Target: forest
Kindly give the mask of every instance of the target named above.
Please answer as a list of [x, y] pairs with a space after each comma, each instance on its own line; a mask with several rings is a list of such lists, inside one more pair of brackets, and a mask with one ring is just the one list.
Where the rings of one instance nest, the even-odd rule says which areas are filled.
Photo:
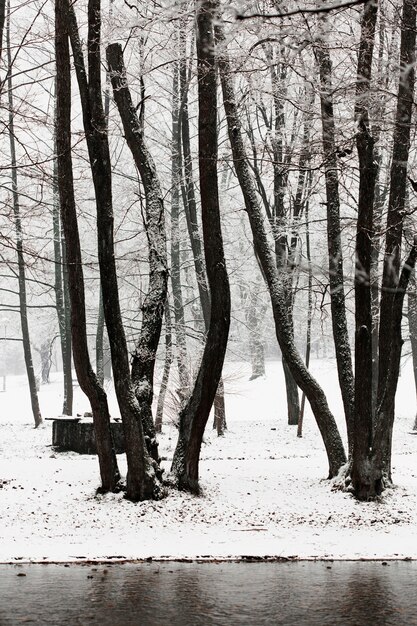
[[[52, 370], [62, 372], [62, 416], [73, 416], [74, 385], [88, 397], [94, 428], [100, 476], [99, 494], [121, 491], [132, 502], [163, 499], [169, 489], [201, 494], [200, 456], [207, 430], [229, 439], [226, 363], [247, 362], [252, 383], [264, 377], [268, 362], [280, 361], [285, 382], [282, 396], [275, 398], [278, 414], [301, 439], [305, 414], [315, 420], [327, 461], [321, 474], [359, 501], [375, 501], [394, 485], [393, 435], [397, 386], [404, 363], [411, 362], [417, 386], [417, 293], [414, 267], [417, 259], [415, 113], [416, 0], [362, 0], [225, 2], [218, 0], [143, 2], [136, 0], [0, 0], [1, 95], [0, 166], [0, 358], [4, 392], [7, 377], [26, 373], [35, 429], [43, 423], [42, 388], [49, 384]], [[332, 359], [341, 400], [341, 415], [335, 415], [327, 394], [309, 366], [313, 358]], [[123, 427], [127, 468], [125, 480], [114, 445], [107, 393], [111, 378]], [[158, 442], [167, 422], [175, 423], [176, 440], [168, 470], [162, 467]], [[407, 403], [415, 413], [416, 388], [407, 390]]]

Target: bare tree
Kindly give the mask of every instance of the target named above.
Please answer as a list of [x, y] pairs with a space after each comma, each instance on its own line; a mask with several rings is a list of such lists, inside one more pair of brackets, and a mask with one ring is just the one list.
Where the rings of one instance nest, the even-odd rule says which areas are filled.
[[102, 485], [102, 491], [113, 491], [116, 487], [120, 477], [110, 429], [110, 417], [106, 394], [99, 382], [91, 366], [88, 349], [83, 272], [73, 180], [71, 144], [71, 85], [67, 11], [63, 2], [57, 2], [55, 6], [55, 37], [57, 81], [56, 108], [57, 175], [62, 220], [67, 252], [69, 290], [71, 301], [71, 322], [74, 362], [80, 386], [89, 399], [92, 410]]
[[221, 376], [227, 343], [230, 321], [230, 290], [224, 255], [220, 217], [217, 168], [218, 148], [217, 125], [217, 93], [213, 23], [217, 3], [212, 0], [204, 0], [196, 4], [199, 115], [198, 119], [200, 191], [205, 259], [210, 298], [210, 319], [203, 356], [191, 396], [180, 413], [179, 437], [173, 459], [172, 470], [178, 482], [179, 487], [197, 493], [199, 490], [199, 458], [203, 435]]
[[128, 468], [126, 497], [134, 502], [160, 496], [159, 482], [155, 473], [158, 469], [147, 452], [140, 410], [131, 378], [125, 333], [122, 321], [114, 247], [114, 223], [112, 199], [112, 177], [106, 120], [102, 103], [100, 42], [101, 38], [101, 9], [100, 0], [88, 0], [88, 80], [74, 9], [66, 0], [68, 27], [82, 106], [83, 120], [96, 199], [97, 219], [98, 252], [104, 313], [110, 346], [116, 393], [124, 428]]
[[[36, 379], [33, 362], [30, 337], [28, 315], [26, 281], [26, 273], [23, 242], [23, 235], [20, 208], [16, 154], [16, 143], [14, 121], [14, 108], [12, 66], [10, 35], [10, 4], [8, 12], [6, 30], [6, 40], [8, 69], [7, 76], [9, 125], [8, 127], [11, 162], [12, 199], [16, 238], [16, 248], [18, 267], [19, 306], [24, 355], [33, 415], [36, 428], [43, 422], [39, 404]], [[3, 10], [3, 24], [4, 22], [4, 7]]]
[[277, 269], [275, 260], [270, 248], [270, 244], [260, 206], [254, 181], [249, 167], [242, 135], [241, 122], [237, 107], [231, 72], [224, 35], [220, 23], [216, 25], [217, 37], [221, 47], [218, 60], [223, 94], [223, 100], [228, 124], [229, 140], [232, 148], [234, 164], [241, 188], [253, 235], [255, 250], [260, 263], [269, 289], [275, 324], [277, 338], [283, 355], [286, 359], [294, 378], [298, 385], [305, 393], [310, 403], [324, 442], [329, 462], [329, 477], [335, 476], [346, 461], [346, 456], [337, 426], [333, 416], [329, 409], [324, 392], [306, 368], [295, 347], [286, 301], [285, 287]]
[[149, 287], [142, 306], [142, 323], [141, 332], [132, 357], [132, 377], [136, 395], [139, 404], [141, 420], [144, 426], [148, 449], [155, 461], [159, 461], [152, 414], [154, 371], [156, 354], [160, 338], [165, 301], [167, 296], [168, 271], [163, 194], [153, 159], [145, 143], [142, 127], [128, 88], [121, 44], [111, 44], [107, 49], [107, 57], [115, 101], [122, 121], [125, 137], [141, 177], [146, 199], [145, 208], [146, 228], [149, 256]]

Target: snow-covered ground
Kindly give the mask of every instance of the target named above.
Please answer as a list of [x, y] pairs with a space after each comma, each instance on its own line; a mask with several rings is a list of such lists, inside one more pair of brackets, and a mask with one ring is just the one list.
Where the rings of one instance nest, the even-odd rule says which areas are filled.
[[[249, 369], [246, 364], [232, 363], [227, 365], [225, 379], [228, 426], [227, 436], [220, 438], [208, 427], [202, 451], [201, 470], [202, 498], [171, 490], [163, 501], [133, 504], [123, 499], [122, 494], [94, 495], [99, 482], [96, 457], [55, 452], [51, 446], [51, 421], [37, 430], [33, 428], [28, 395], [24, 377], [7, 378], [7, 391], [0, 394], [0, 562], [31, 561], [66, 561], [87, 559], [204, 558], [238, 558], [242, 556], [355, 559], [366, 558], [417, 558], [417, 437], [411, 433], [416, 408], [415, 391], [410, 362], [403, 369], [398, 391], [393, 463], [396, 488], [388, 491], [380, 502], [358, 503], [349, 494], [331, 490], [327, 479], [327, 462], [318, 431], [309, 408], [306, 413], [303, 439], [296, 438], [296, 428], [287, 426], [281, 364], [268, 363], [266, 378], [249, 382]], [[311, 368], [325, 388], [331, 405], [344, 432], [335, 367], [331, 361], [315, 361]], [[44, 418], [60, 414], [63, 388], [58, 373], [52, 383], [41, 388], [40, 399]], [[176, 439], [176, 431], [169, 419], [160, 438], [160, 451], [168, 472]], [[90, 408], [77, 387], [75, 412], [82, 413]], [[113, 417], [118, 413], [111, 389], [109, 394]], [[124, 456], [119, 455], [120, 467], [125, 472]]]

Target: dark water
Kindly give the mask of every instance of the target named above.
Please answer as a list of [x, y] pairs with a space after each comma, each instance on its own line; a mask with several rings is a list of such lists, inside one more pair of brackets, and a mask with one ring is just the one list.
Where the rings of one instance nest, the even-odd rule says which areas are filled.
[[98, 624], [102, 626], [186, 626], [211, 625], [239, 626], [250, 625], [367, 625], [417, 625], [417, 563], [403, 562], [376, 563], [354, 562], [297, 562], [293, 563], [180, 563], [118, 564], [94, 566], [32, 565], [0, 566], [0, 625], [5, 626], [25, 623], [56, 626]]

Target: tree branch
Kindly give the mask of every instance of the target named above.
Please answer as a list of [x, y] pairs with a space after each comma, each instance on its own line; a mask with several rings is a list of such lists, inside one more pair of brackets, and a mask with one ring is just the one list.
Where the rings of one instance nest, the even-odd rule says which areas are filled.
[[246, 15], [240, 13], [236, 13], [236, 20], [246, 20], [255, 18], [270, 19], [280, 19], [296, 15], [315, 14], [328, 13], [334, 10], [350, 8], [361, 5], [374, 0], [347, 0], [345, 1], [337, 2], [330, 4], [317, 7], [304, 7], [288, 11], [280, 12], [272, 14], [260, 13], [259, 12]]

